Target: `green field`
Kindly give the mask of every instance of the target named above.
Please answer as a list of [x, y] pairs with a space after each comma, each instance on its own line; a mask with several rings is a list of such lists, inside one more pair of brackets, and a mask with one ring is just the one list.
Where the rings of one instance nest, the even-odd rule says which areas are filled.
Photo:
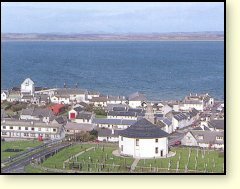
[[[196, 166], [196, 170], [200, 172], [204, 172], [206, 168], [207, 173], [208, 172], [215, 172], [219, 173], [223, 172], [223, 167], [224, 159], [223, 157], [219, 157], [219, 152], [217, 151], [211, 151], [205, 150], [205, 156], [204, 154], [204, 150], [198, 150], [198, 158], [197, 155], [197, 149], [191, 149], [190, 152], [190, 156], [189, 161], [188, 163], [189, 151], [190, 148], [173, 148], [172, 151], [177, 153], [176, 154], [175, 156], [170, 158], [152, 159], [140, 160], [135, 171], [140, 172], [143, 170], [145, 172], [150, 172], [150, 167], [154, 168], [158, 168], [158, 172], [168, 172], [168, 167], [170, 164], [170, 168], [169, 173], [173, 168], [172, 172], [176, 172], [178, 161], [179, 163], [179, 172], [183, 172], [185, 171], [185, 167], [187, 164], [188, 170], [194, 170], [195, 172], [195, 164]], [[147, 168], [140, 168], [142, 167], [149, 167]], [[197, 164], [195, 163], [197, 159]], [[180, 156], [180, 161], [179, 159]]]
[[[43, 143], [36, 140], [28, 140], [26, 141], [12, 141], [6, 142], [8, 141], [2, 142], [1, 143], [1, 160], [3, 160], [9, 157], [9, 156], [11, 157], [17, 154], [22, 153], [25, 151], [26, 151], [30, 148], [35, 147], [42, 144]], [[18, 150], [22, 150], [18, 152], [6, 152], [4, 151], [8, 149]]]
[[103, 118], [101, 119], [106, 118], [108, 117], [105, 115], [95, 115], [96, 118]]
[[26, 166], [24, 170], [26, 171], [24, 172], [31, 173], [46, 173], [46, 172], [40, 169], [37, 169], [31, 166], [31, 165], [27, 165], [29, 166]]
[[[111, 172], [129, 172], [134, 159], [129, 157], [116, 157], [111, 153], [118, 148], [116, 145], [102, 144], [97, 145], [95, 144], [78, 144], [67, 148], [61, 151], [55, 155], [49, 158], [41, 164], [46, 168], [51, 168], [62, 169], [62, 172], [70, 170], [78, 171], [83, 172]], [[185, 172], [185, 166], [188, 165], [188, 172], [205, 172], [205, 168], [207, 172], [223, 173], [223, 168], [224, 158], [219, 156], [219, 151], [198, 150], [198, 157], [197, 154], [197, 149], [183, 148], [174, 148], [170, 150], [176, 153], [176, 155], [170, 158], [150, 159], [141, 159], [138, 163], [134, 172], [138, 173], [143, 172], [149, 172], [176, 173], [177, 165], [179, 161], [179, 164], [178, 172]], [[26, 170], [28, 172], [45, 172], [27, 165]], [[63, 162], [72, 157], [69, 162], [65, 163], [65, 171], [63, 168]], [[73, 157], [75, 155], [82, 151], [83, 153], [77, 157]], [[195, 163], [197, 159], [197, 166], [195, 171]], [[85, 150], [91, 148], [88, 152]], [[170, 168], [168, 168], [170, 162]]]
[[63, 162], [68, 159], [72, 156], [82, 151], [83, 151], [88, 148], [94, 146], [90, 144], [83, 144], [85, 145], [79, 144], [75, 145], [74, 145], [65, 149], [64, 149], [55, 155], [49, 158], [45, 161], [44, 161], [42, 165], [45, 167], [61, 169], [63, 168]]

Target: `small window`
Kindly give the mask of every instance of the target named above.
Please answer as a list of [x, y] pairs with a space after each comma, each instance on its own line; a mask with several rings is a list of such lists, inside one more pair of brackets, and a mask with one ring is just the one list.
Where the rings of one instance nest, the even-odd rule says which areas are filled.
[[56, 129], [53, 129], [53, 132], [56, 132]]
[[123, 151], [123, 145], [121, 145], [121, 151]]
[[123, 141], [123, 137], [121, 135], [121, 141]]
[[155, 148], [155, 153], [158, 154], [158, 147]]
[[139, 146], [139, 139], [136, 139], [136, 146]]
[[217, 135], [216, 140], [223, 140], [223, 137], [222, 136], [218, 136]]
[[155, 139], [155, 142], [158, 143], [158, 139]]
[[13, 129], [13, 126], [10, 126], [10, 129]]
[[6, 126], [3, 126], [3, 129], [6, 129]]
[[31, 128], [32, 131], [34, 131], [34, 128]]
[[7, 132], [2, 132], [2, 135], [7, 135]]
[[28, 127], [25, 127], [25, 130], [28, 130]]
[[21, 127], [18, 127], [18, 130], [21, 130]]

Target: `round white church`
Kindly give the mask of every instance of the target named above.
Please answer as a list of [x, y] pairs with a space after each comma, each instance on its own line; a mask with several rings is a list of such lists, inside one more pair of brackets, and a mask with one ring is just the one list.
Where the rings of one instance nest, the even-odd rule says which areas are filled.
[[143, 118], [144, 119], [139, 120], [128, 128], [120, 132], [119, 137], [119, 151], [120, 155], [127, 156], [131, 156], [135, 158], [154, 158], [167, 157], [168, 151], [168, 133], [160, 129], [160, 128], [149, 121], [147, 119]]

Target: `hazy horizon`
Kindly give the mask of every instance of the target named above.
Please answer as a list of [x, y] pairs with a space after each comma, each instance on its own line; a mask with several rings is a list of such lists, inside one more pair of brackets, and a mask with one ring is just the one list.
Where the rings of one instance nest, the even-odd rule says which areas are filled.
[[5, 3], [1, 3], [1, 33], [37, 33], [41, 34], [48, 33], [60, 33], [69, 34], [86, 33], [90, 34], [115, 33], [121, 34], [132, 33], [139, 33], [143, 34], [154, 33], [168, 33], [191, 32], [203, 32], [224, 31], [224, 3], [222, 2], [168, 2], [141, 2], [135, 3], [131, 2], [125, 3], [98, 3], [94, 2], [88, 3], [61, 3], [38, 3], [40, 2], [30, 3], [9, 2]]

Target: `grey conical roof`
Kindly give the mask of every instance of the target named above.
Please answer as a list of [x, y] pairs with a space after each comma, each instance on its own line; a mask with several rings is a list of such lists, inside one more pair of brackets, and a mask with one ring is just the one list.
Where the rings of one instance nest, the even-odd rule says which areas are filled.
[[120, 132], [119, 135], [124, 137], [131, 138], [142, 138], [146, 139], [155, 138], [161, 138], [169, 136], [167, 135], [169, 134], [162, 130], [160, 128], [153, 124], [149, 121], [147, 119], [143, 118], [132, 125], [128, 128]]

